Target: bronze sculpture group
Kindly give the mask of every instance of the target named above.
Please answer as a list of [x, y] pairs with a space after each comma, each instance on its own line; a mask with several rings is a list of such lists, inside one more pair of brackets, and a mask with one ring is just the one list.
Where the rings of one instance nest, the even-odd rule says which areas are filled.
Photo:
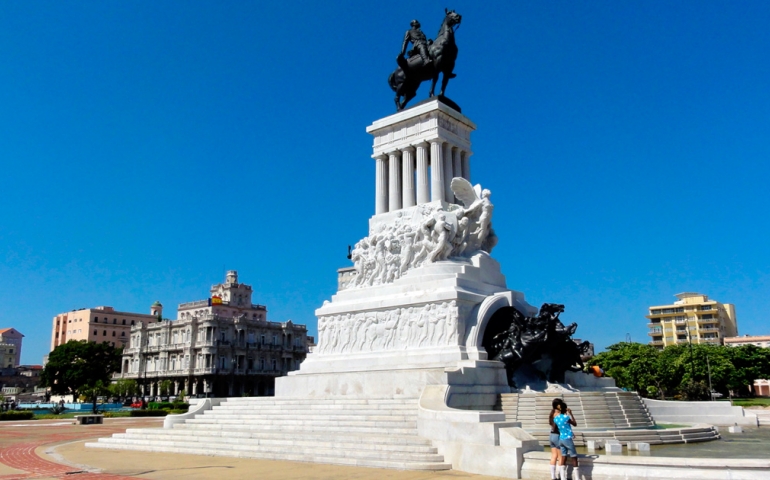
[[[439, 96], [444, 96], [449, 79], [456, 77], [453, 72], [458, 51], [455, 41], [454, 35], [456, 27], [460, 25], [461, 16], [452, 10], [445, 10], [445, 16], [435, 40], [427, 39], [422, 31], [419, 21], [415, 20], [411, 21], [411, 29], [406, 32], [402, 46], [401, 52], [397, 59], [398, 68], [389, 76], [388, 83], [396, 94], [395, 101], [397, 110], [402, 110], [411, 99], [415, 97], [417, 90], [422, 82], [428, 80], [432, 81], [429, 96], [433, 97], [438, 77], [442, 73], [442, 82]], [[407, 52], [407, 47], [410, 42], [413, 48]]]
[[507, 307], [504, 312], [508, 317], [505, 322], [498, 327], [498, 332], [489, 332], [494, 335], [484, 335], [487, 339], [484, 346], [490, 359], [502, 361], [505, 365], [509, 382], [513, 387], [522, 388], [524, 385], [516, 385], [515, 375], [519, 369], [527, 369], [529, 373], [553, 383], [564, 383], [566, 371], [581, 372], [584, 367], [581, 357], [586, 354], [590, 346], [589, 342], [575, 343], [572, 338], [577, 328], [576, 322], [566, 326], [559, 320], [559, 315], [565, 310], [563, 305], [545, 303], [536, 317], [527, 317], [514, 307]]

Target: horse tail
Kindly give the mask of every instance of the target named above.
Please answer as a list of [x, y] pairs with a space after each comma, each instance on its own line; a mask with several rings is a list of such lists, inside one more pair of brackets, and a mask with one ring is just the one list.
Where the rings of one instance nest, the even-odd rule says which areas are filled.
[[389, 75], [388, 79], [388, 83], [391, 89], [395, 92], [397, 92], [399, 86], [396, 81], [396, 75], [398, 71], [399, 70], [396, 70]]

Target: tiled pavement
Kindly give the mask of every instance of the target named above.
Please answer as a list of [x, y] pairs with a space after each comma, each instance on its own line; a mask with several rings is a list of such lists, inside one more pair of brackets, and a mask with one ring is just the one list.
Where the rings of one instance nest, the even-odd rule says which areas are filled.
[[207, 480], [226, 478], [230, 480], [250, 480], [257, 477], [263, 480], [285, 480], [290, 479], [313, 480], [454, 480], [462, 479], [492, 480], [496, 478], [455, 471], [431, 472], [405, 471], [306, 463], [192, 455], [86, 449], [84, 445], [85, 441], [122, 432], [127, 428], [161, 427], [163, 419], [143, 418], [105, 419], [105, 425], [80, 426], [65, 420], [53, 420], [14, 422], [0, 422], [0, 480], [52, 480], [56, 479], [85, 480]]
[[[126, 480], [138, 478], [111, 474], [89, 472], [80, 468], [53, 462], [40, 457], [37, 452], [38, 448], [84, 439], [110, 435], [114, 433], [124, 431], [128, 426], [126, 421], [115, 421], [99, 426], [78, 426], [67, 420], [0, 422], [0, 464], [19, 472], [3, 474], [4, 469], [0, 469], [0, 480], [45, 479], [76, 478], [86, 480]], [[131, 422], [131, 426], [156, 426], [160, 423], [156, 420], [136, 419], [140, 422]]]

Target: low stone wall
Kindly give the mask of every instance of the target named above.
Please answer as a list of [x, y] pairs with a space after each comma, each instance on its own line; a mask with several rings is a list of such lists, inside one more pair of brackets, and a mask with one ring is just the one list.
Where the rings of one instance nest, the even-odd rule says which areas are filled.
[[[626, 480], [673, 479], [722, 480], [760, 480], [770, 478], [770, 460], [748, 459], [686, 458], [643, 456], [579, 455], [579, 470], [581, 478], [597, 480], [622, 478]], [[521, 471], [521, 479], [546, 479], [549, 475], [549, 467], [550, 453], [542, 452], [523, 453], [523, 465]]]
[[756, 415], [725, 401], [702, 401], [698, 402], [666, 401], [647, 399], [642, 399], [656, 423], [687, 424], [707, 424], [721, 426], [739, 425], [744, 426], [758, 426], [758, 420]]

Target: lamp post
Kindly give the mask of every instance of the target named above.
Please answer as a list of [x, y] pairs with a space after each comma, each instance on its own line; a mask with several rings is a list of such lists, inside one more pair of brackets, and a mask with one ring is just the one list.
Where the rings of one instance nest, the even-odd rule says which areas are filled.
[[692, 344], [691, 334], [689, 328], [688, 328], [687, 332], [691, 361], [691, 380], [694, 384], [695, 380], [695, 368], [693, 351]]

